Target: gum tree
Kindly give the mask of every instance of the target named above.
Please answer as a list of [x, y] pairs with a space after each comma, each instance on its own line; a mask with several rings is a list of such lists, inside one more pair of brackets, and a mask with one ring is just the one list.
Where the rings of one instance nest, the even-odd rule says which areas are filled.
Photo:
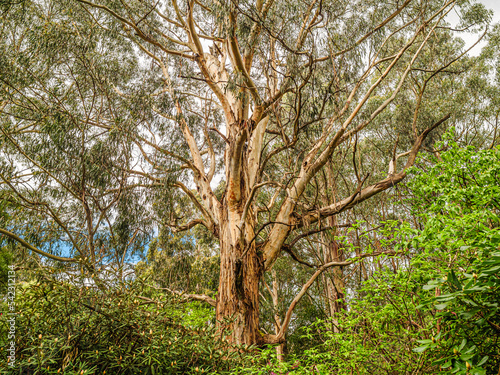
[[[95, 29], [123, 44], [136, 46], [128, 53], [140, 56], [138, 65], [129, 67], [127, 79], [107, 80], [105, 98], [114, 97], [109, 110], [92, 110], [75, 115], [95, 132], [122, 135], [130, 147], [129, 160], [114, 160], [127, 175], [127, 183], [109, 182], [126, 190], [138, 188], [156, 199], [151, 207], [160, 224], [178, 233], [203, 224], [218, 241], [220, 252], [220, 277], [216, 302], [202, 295], [197, 297], [216, 305], [216, 316], [221, 321], [228, 317], [232, 342], [247, 344], [277, 343], [283, 340], [294, 308], [321, 273], [330, 267], [351, 264], [355, 260], [322, 262], [313, 266], [314, 273], [293, 300], [276, 335], [264, 335], [259, 330], [259, 281], [284, 251], [293, 254], [293, 249], [302, 239], [339, 226], [331, 218], [394, 186], [404, 179], [428, 135], [451, 117], [444, 106], [421, 117], [421, 106], [431, 82], [457, 64], [467, 52], [461, 46], [445, 55], [430, 57], [444, 40], [453, 38], [445, 19], [455, 8], [461, 16], [461, 29], [481, 28], [488, 14], [481, 6], [457, 1], [409, 0], [386, 3], [371, 0], [294, 2], [281, 0], [251, 1], [104, 1], [72, 0], [46, 4], [55, 25], [84, 13], [89, 27], [83, 34]], [[389, 164], [375, 173], [354, 163], [346, 184], [333, 172], [322, 184], [317, 181], [327, 165], [344, 166], [350, 163], [341, 152], [375, 136], [378, 130], [385, 140]], [[416, 100], [409, 100], [408, 113], [391, 122], [390, 115], [397, 113], [396, 99], [411, 89], [417, 87]], [[10, 95], [1, 101], [4, 115], [32, 94], [18, 94], [15, 87], [3, 89]], [[182, 214], [182, 208], [160, 202], [167, 196], [187, 195], [191, 206]], [[338, 185], [337, 198], [332, 201], [317, 198], [330, 185]], [[128, 55], [125, 51], [115, 60], [117, 47], [106, 50], [113, 63]], [[222, 178], [221, 195], [213, 191], [217, 178]], [[17, 117], [7, 141], [21, 126]], [[375, 255], [380, 253], [358, 254], [358, 259]], [[108, 191], [122, 191], [115, 186], [108, 186]], [[124, 112], [117, 116], [112, 108], [118, 108]]]

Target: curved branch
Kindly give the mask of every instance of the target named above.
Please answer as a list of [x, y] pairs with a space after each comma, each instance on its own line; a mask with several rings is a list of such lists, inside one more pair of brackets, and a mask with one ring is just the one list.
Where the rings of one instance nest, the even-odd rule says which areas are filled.
[[[255, 84], [248, 73], [242, 58], [239, 48], [236, 36], [233, 32], [228, 41], [228, 45], [229, 51], [231, 55], [235, 70], [239, 71], [242, 75], [251, 94], [256, 106], [261, 106], [262, 100]], [[236, 23], [236, 16], [232, 11], [229, 15], [230, 24], [235, 25]]]
[[314, 268], [314, 265], [311, 264], [305, 261], [300, 259], [292, 250], [292, 247], [286, 244], [282, 246], [282, 249], [286, 252], [291, 256], [293, 260], [310, 268]]
[[60, 257], [55, 255], [50, 254], [33, 246], [22, 239], [15, 234], [4, 229], [0, 228], [0, 233], [18, 242], [24, 247], [38, 254], [51, 259], [63, 262], [78, 262], [78, 260], [71, 258]]
[[[382, 28], [398, 15], [400, 14], [402, 10], [408, 6], [411, 0], [407, 0], [398, 8], [382, 22], [374, 28], [353, 43], [352, 46], [337, 52], [334, 56], [339, 56], [353, 49], [361, 44], [365, 40], [373, 34], [378, 30]], [[324, 57], [318, 58], [314, 60], [314, 63], [327, 60], [331, 58], [331, 56], [326, 56]]]
[[345, 228], [350, 227], [353, 225], [350, 223], [346, 224], [344, 224], [329, 226], [324, 227], [317, 229], [312, 230], [301, 234], [296, 237], [288, 244], [286, 244], [288, 247], [293, 248], [298, 241], [308, 236], [322, 232], [326, 230], [336, 228], [336, 229], [341, 228]]
[[368, 254], [362, 254], [348, 261], [341, 262], [337, 261], [329, 262], [318, 268], [316, 272], [311, 277], [306, 284], [304, 284], [301, 290], [292, 301], [288, 309], [282, 324], [280, 331], [276, 336], [272, 335], [265, 335], [264, 340], [268, 343], [278, 343], [282, 342], [290, 322], [292, 314], [296, 306], [317, 278], [327, 269], [336, 266], [346, 266], [354, 263], [364, 258], [382, 255], [394, 256], [402, 252], [389, 251], [387, 252], [376, 252]]
[[313, 223], [323, 217], [335, 215], [358, 204], [383, 191], [394, 186], [403, 180], [406, 176], [407, 169], [413, 165], [423, 142], [426, 137], [431, 131], [450, 118], [452, 114], [448, 114], [440, 120], [427, 129], [418, 137], [411, 150], [406, 164], [401, 172], [389, 175], [388, 177], [355, 193], [349, 197], [342, 200], [331, 205], [321, 208], [313, 213], [304, 216], [303, 220], [309, 223]]
[[263, 186], [270, 185], [275, 185], [279, 187], [281, 187], [282, 186], [278, 183], [274, 181], [266, 181], [255, 185], [250, 192], [249, 197], [248, 195], [247, 201], [244, 207], [239, 226], [241, 232], [243, 229], [243, 225], [245, 224], [246, 218], [248, 214], [249, 209], [252, 202], [255, 194], [258, 189]]
[[209, 226], [211, 226], [215, 225], [216, 221], [211, 212], [204, 207], [202, 203], [200, 203], [198, 199], [196, 197], [182, 182], [178, 181], [177, 181], [171, 185], [178, 188], [179, 188], [185, 193], [208, 221], [209, 221]]
[[206, 227], [208, 227], [204, 220], [200, 219], [197, 219], [193, 220], [184, 225], [179, 226], [167, 224], [172, 227], [173, 227], [173, 232], [176, 233], [177, 233], [188, 230], [199, 224], [201, 224], [205, 226]]
[[125, 25], [127, 25], [134, 29], [138, 36], [142, 39], [149, 43], [154, 45], [166, 53], [169, 54], [178, 56], [193, 60], [195, 59], [195, 56], [190, 55], [183, 52], [172, 50], [166, 48], [159, 42], [143, 32], [137, 25], [123, 17], [108, 7], [100, 4], [96, 4], [92, 2], [85, 0], [76, 0], [79, 2], [95, 8], [101, 9], [108, 13], [112, 16], [117, 19]]

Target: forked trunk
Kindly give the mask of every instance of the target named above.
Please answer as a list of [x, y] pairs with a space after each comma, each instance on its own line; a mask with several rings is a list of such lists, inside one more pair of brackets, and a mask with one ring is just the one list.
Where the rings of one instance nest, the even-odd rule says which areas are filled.
[[246, 203], [249, 199], [248, 187], [254, 182], [249, 177], [249, 170], [248, 159], [243, 156], [247, 149], [243, 146], [248, 124], [242, 120], [239, 131], [234, 131], [229, 137], [234, 140], [236, 145], [229, 146], [226, 150], [226, 160], [227, 170], [226, 175], [227, 189], [222, 203], [219, 240], [220, 246], [220, 274], [216, 310], [216, 317], [221, 327], [232, 331], [225, 336], [234, 344], [246, 344], [251, 345], [263, 342], [259, 331], [259, 282], [262, 274], [263, 264], [257, 253], [254, 239], [255, 219], [251, 207], [246, 207]]

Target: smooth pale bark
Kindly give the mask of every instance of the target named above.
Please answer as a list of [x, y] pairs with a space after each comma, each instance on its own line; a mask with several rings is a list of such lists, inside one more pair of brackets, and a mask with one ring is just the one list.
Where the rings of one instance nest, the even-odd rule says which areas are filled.
[[[271, 272], [272, 278], [272, 289], [268, 288], [272, 298], [272, 302], [274, 311], [274, 318], [275, 334], [278, 335], [281, 329], [281, 319], [278, 313], [279, 305], [279, 295], [278, 280], [276, 270], [273, 269]], [[284, 360], [285, 348], [285, 343], [281, 342], [276, 347], [277, 358], [280, 362]]]

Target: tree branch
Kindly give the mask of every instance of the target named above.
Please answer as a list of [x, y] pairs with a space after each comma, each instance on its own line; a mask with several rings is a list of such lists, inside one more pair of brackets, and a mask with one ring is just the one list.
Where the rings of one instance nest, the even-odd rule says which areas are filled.
[[216, 301], [212, 298], [208, 296], [204, 295], [194, 294], [188, 294], [181, 292], [169, 289], [170, 288], [156, 288], [154, 289], [161, 290], [165, 290], [173, 294], [183, 297], [184, 301], [188, 302], [193, 300], [200, 301], [207, 303], [214, 307], [216, 307]]
[[63, 262], [78, 262], [78, 260], [71, 258], [60, 257], [55, 255], [50, 254], [33, 246], [22, 239], [15, 234], [6, 230], [2, 228], [0, 228], [0, 233], [18, 242], [24, 247], [38, 254], [51, 259]]
[[450, 113], [430, 127], [425, 130], [417, 139], [409, 153], [409, 157], [405, 166], [401, 172], [389, 175], [388, 177], [351, 195], [351, 196], [333, 204], [322, 208], [314, 212], [303, 217], [303, 219], [309, 223], [317, 222], [320, 218], [335, 215], [358, 204], [375, 195], [389, 188], [394, 186], [403, 180], [406, 176], [406, 172], [414, 163], [417, 155], [422, 143], [430, 131], [431, 131], [451, 117]]
[[336, 266], [346, 266], [355, 263], [364, 258], [382, 255], [393, 256], [401, 253], [402, 252], [389, 251], [387, 252], [376, 252], [368, 254], [362, 254], [348, 261], [338, 262], [340, 261], [335, 261], [327, 263], [317, 269], [316, 271], [311, 277], [306, 284], [304, 284], [301, 290], [292, 301], [288, 309], [282, 324], [280, 331], [276, 336], [272, 335], [266, 335], [264, 338], [265, 342], [270, 344], [284, 342], [284, 337], [290, 322], [292, 314], [296, 306], [317, 278], [327, 269]]
[[193, 220], [184, 225], [178, 226], [170, 224], [167, 224], [175, 229], [172, 230], [174, 231], [172, 232], [177, 233], [188, 230], [199, 224], [201, 224], [208, 228], [208, 227], [204, 220], [200, 219], [197, 219]]

